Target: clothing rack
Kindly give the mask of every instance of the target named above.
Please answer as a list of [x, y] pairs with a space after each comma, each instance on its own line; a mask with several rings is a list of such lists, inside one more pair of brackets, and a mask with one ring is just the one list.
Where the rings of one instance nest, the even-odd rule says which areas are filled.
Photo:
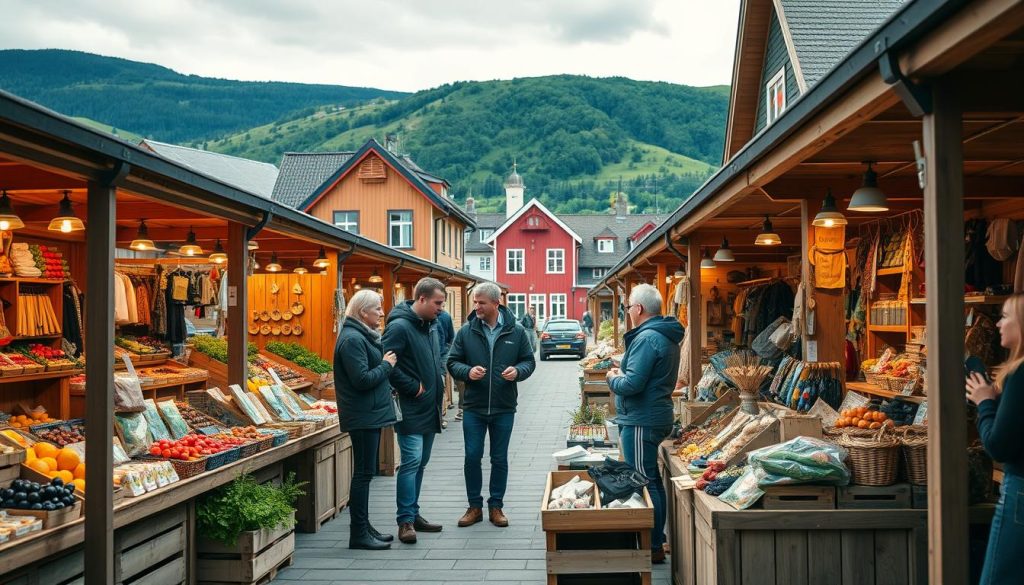
[[741, 287], [753, 286], [765, 284], [770, 284], [779, 281], [799, 281], [801, 277], [795, 276], [787, 276], [785, 277], [769, 277], [754, 279], [737, 283], [736, 286]]

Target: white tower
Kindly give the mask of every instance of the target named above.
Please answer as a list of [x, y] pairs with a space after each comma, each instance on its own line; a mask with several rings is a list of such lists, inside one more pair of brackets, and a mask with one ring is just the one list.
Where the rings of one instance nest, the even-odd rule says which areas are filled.
[[514, 161], [512, 172], [507, 179], [504, 186], [506, 195], [506, 218], [510, 217], [523, 207], [525, 187], [522, 178], [517, 172], [517, 166]]

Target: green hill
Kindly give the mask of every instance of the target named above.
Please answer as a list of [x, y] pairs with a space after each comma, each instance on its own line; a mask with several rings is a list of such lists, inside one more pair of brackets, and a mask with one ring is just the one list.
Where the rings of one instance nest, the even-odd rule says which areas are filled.
[[273, 82], [245, 82], [181, 74], [161, 66], [68, 50], [0, 50], [0, 88], [70, 116], [87, 118], [117, 129], [127, 129], [139, 135], [173, 143], [218, 137], [294, 115], [299, 111], [325, 105], [353, 105], [379, 98], [396, 99], [409, 94], [369, 88]]
[[608, 204], [608, 195], [620, 181], [637, 211], [665, 210], [677, 205], [708, 177], [721, 157], [729, 88], [723, 86], [701, 88], [616, 78], [599, 79], [576, 76], [555, 76], [501, 81], [452, 83], [396, 100], [347, 109], [321, 108], [310, 114], [257, 127], [219, 140], [195, 143], [215, 151], [277, 163], [285, 151], [355, 150], [371, 137], [381, 140], [385, 134], [399, 134], [403, 150], [428, 172], [450, 180], [457, 200], [472, 192], [483, 211], [499, 211], [503, 198], [502, 182], [515, 158], [527, 184], [528, 196], [537, 196], [556, 212], [604, 211]]

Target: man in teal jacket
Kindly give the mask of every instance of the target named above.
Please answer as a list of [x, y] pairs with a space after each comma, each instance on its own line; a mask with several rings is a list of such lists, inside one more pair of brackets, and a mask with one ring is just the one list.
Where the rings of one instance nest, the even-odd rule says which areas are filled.
[[625, 312], [635, 327], [624, 336], [626, 351], [619, 368], [614, 368], [606, 375], [610, 391], [615, 394], [616, 420], [620, 429], [620, 447], [625, 460], [647, 478], [655, 510], [655, 524], [652, 530], [652, 563], [664, 562], [664, 528], [666, 516], [666, 495], [659, 471], [657, 454], [660, 443], [670, 435], [674, 417], [671, 396], [675, 386], [680, 357], [680, 344], [684, 336], [684, 329], [676, 318], [661, 316], [662, 296], [652, 285], [642, 284], [632, 290]]

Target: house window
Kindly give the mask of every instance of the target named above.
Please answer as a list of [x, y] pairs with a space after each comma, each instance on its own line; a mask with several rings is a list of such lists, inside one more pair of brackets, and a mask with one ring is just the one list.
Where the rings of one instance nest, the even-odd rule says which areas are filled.
[[479, 239], [480, 243], [483, 243], [493, 234], [494, 230], [492, 229], [480, 229], [479, 232]]
[[782, 67], [771, 79], [766, 86], [766, 124], [770, 125], [780, 116], [786, 107], [786, 98], [785, 67]]
[[614, 253], [615, 243], [614, 239], [600, 239], [597, 241], [598, 245], [598, 253]]
[[511, 294], [511, 293], [507, 295], [507, 305], [510, 311], [515, 315], [517, 319], [523, 316], [526, 312], [526, 295], [521, 293]]
[[506, 252], [506, 272], [510, 274], [525, 274], [525, 249], [508, 249]]
[[567, 312], [567, 294], [550, 294], [551, 314], [551, 319], [562, 319], [566, 318]]
[[541, 322], [546, 320], [546, 296], [543, 294], [529, 294], [529, 304], [530, 308], [534, 309], [537, 323], [539, 328]]
[[359, 234], [359, 211], [334, 211], [333, 215], [334, 225], [344, 230], [354, 234]]
[[539, 227], [540, 223], [540, 218], [536, 216], [532, 216], [527, 219], [527, 225], [530, 227]]
[[564, 263], [565, 249], [547, 249], [547, 267], [546, 272], [549, 274], [563, 274], [565, 271]]
[[389, 246], [396, 248], [403, 248], [407, 249], [413, 247], [413, 223], [411, 210], [404, 210], [400, 211], [388, 211], [389, 231]]
[[604, 277], [606, 273], [606, 268], [593, 268], [592, 271], [592, 279], [599, 279]]
[[492, 258], [489, 256], [481, 256], [479, 259], [479, 270], [488, 272], [492, 270]]

